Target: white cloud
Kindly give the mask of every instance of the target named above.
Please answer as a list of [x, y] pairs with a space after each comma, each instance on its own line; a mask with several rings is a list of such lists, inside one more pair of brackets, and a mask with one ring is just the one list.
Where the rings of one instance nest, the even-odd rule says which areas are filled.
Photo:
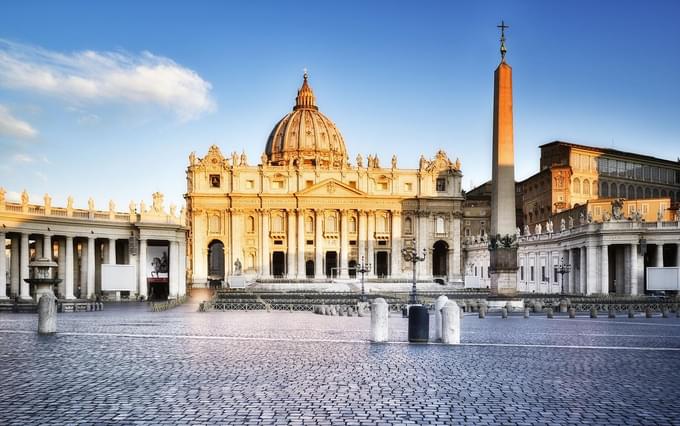
[[190, 120], [215, 109], [215, 103], [210, 95], [211, 84], [203, 79], [194, 71], [177, 64], [171, 59], [146, 52], [136, 55], [125, 52], [106, 52], [84, 51], [65, 54], [30, 45], [22, 44], [0, 39], [0, 85], [7, 88], [28, 90], [62, 97], [71, 100], [75, 99], [92, 102], [111, 101], [155, 104], [172, 111], [182, 120]]
[[0, 104], [0, 136], [7, 136], [25, 139], [35, 137], [39, 132], [28, 123], [19, 119], [12, 115], [8, 108]]
[[17, 153], [12, 157], [15, 162], [20, 163], [32, 163], [34, 162], [34, 158], [25, 154]]

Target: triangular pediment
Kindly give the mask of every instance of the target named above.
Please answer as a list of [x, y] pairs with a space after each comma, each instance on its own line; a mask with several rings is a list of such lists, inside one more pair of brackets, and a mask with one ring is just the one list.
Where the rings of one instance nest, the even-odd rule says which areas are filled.
[[325, 197], [347, 197], [366, 196], [366, 193], [341, 182], [333, 178], [327, 179], [316, 184], [297, 193], [298, 196]]

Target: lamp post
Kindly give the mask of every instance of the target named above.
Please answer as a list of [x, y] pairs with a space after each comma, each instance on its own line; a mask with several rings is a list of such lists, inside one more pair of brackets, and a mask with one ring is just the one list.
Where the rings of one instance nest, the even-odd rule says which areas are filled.
[[563, 258], [560, 259], [560, 264], [554, 266], [555, 272], [560, 274], [561, 276], [561, 294], [564, 294], [564, 275], [569, 273], [571, 269], [571, 264], [565, 264]]
[[416, 264], [421, 261], [425, 260], [426, 253], [426, 249], [422, 249], [422, 254], [420, 257], [416, 248], [416, 241], [414, 237], [413, 241], [413, 245], [410, 247], [404, 247], [401, 251], [403, 257], [405, 261], [412, 263], [413, 274], [413, 278], [412, 289], [410, 296], [409, 303], [413, 305], [418, 303], [417, 301], [416, 278]]
[[366, 299], [364, 283], [364, 277], [365, 273], [371, 271], [371, 265], [370, 263], [366, 264], [365, 261], [364, 256], [361, 257], [361, 262], [357, 267], [356, 271], [360, 273], [361, 273], [361, 301], [366, 303]]

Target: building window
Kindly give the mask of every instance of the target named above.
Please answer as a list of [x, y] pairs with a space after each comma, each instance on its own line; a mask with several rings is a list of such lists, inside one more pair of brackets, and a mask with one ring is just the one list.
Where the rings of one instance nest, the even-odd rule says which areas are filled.
[[592, 186], [592, 194], [593, 196], [597, 196], [598, 194], [598, 183], [597, 181], [593, 181]]
[[404, 233], [407, 234], [412, 234], [413, 232], [412, 220], [410, 217], [406, 217], [404, 221]]
[[533, 264], [530, 268], [530, 281], [533, 282], [534, 282], [534, 268]]
[[308, 233], [312, 233], [314, 232], [314, 228], [313, 219], [311, 216], [307, 216], [305, 220], [305, 232]]
[[478, 276], [478, 270], [477, 266], [475, 266], [474, 271], [474, 275], [477, 276]]
[[558, 281], [558, 273], [556, 268], [552, 268], [554, 269], [554, 283], [557, 283]]
[[273, 222], [272, 227], [274, 232], [282, 232], [284, 231], [283, 226], [283, 217], [279, 215], [277, 215], [272, 218]]
[[255, 185], [255, 184], [254, 180], [246, 180], [246, 184], [245, 185], [246, 189], [254, 189]]
[[574, 178], [573, 181], [572, 188], [572, 192], [576, 194], [579, 194], [581, 191], [581, 186], [580, 181], [578, 178]]
[[284, 185], [284, 184], [283, 180], [276, 180], [272, 182], [272, 189], [282, 189]]
[[548, 280], [548, 279], [546, 275], [546, 268], [543, 264], [543, 266], [541, 266], [542, 278], [542, 282], [547, 282]]
[[438, 234], [444, 234], [445, 232], [445, 227], [444, 218], [440, 216], [437, 216], [435, 220], [435, 233]]
[[523, 281], [524, 279], [524, 266], [522, 266], [524, 265], [520, 266], [520, 280]]
[[336, 229], [336, 220], [334, 216], [328, 216], [326, 220], [326, 232], [337, 232]]
[[385, 191], [388, 189], [388, 185], [387, 182], [383, 181], [379, 182], [377, 182], [377, 189], [381, 191]]
[[306, 180], [305, 183], [305, 188], [308, 188], [314, 185], [314, 181], [312, 180]]
[[349, 181], [349, 186], [356, 189], [357, 187], [357, 182], [355, 181]]
[[602, 186], [600, 195], [603, 197], [608, 197], [609, 195], [609, 184], [606, 182], [602, 182], [601, 186]]
[[407, 192], [411, 192], [413, 189], [413, 184], [410, 182], [408, 182], [404, 184], [404, 191]]
[[247, 232], [249, 233], [253, 233], [255, 230], [255, 220], [253, 216], [248, 216], [247, 221]]
[[582, 187], [584, 196], [585, 195], [590, 195], [590, 184], [589, 180], [585, 179], [583, 181], [583, 187]]
[[220, 180], [220, 175], [216, 174], [212, 174], [214, 175], [210, 175], [210, 186], [213, 188], [220, 188], [221, 181]]
[[436, 183], [436, 191], [441, 192], [447, 191], [446, 190], [446, 179], [444, 178], [437, 178]]
[[350, 217], [348, 221], [349, 231], [351, 233], [356, 233], [357, 231], [357, 225], [356, 218], [354, 217]]

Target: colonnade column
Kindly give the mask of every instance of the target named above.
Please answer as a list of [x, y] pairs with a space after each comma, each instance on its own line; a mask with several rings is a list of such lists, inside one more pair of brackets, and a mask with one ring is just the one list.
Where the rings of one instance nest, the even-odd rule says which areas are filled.
[[293, 210], [287, 210], [287, 236], [286, 275], [289, 279], [296, 276], [295, 270], [296, 240], [296, 218]]
[[108, 256], [107, 263], [110, 264], [116, 264], [116, 239], [109, 239], [108, 242]]
[[73, 293], [74, 281], [74, 268], [73, 241], [73, 237], [67, 235], [65, 245], [65, 262], [64, 285], [64, 298], [69, 300], [75, 298]]
[[348, 227], [348, 211], [344, 209], [340, 211], [341, 218], [340, 235], [340, 279], [346, 279], [349, 277], [348, 272], [349, 249], [348, 236], [349, 232]]
[[608, 249], [608, 245], [604, 244], [601, 247], [601, 273], [600, 278], [601, 276], [601, 294], [609, 294], [609, 268]]
[[304, 211], [301, 209], [297, 209], [296, 213], [297, 215], [297, 260], [297, 278], [302, 279], [306, 277], [305, 258], [305, 249], [306, 245], [305, 234]]
[[179, 280], [179, 245], [177, 241], [171, 241], [169, 248], [169, 292], [169, 298], [178, 298]]
[[88, 236], [87, 251], [87, 282], [86, 286], [87, 290], [84, 297], [89, 298], [93, 297], [95, 292], [95, 236]]
[[654, 266], [658, 267], [662, 267], [664, 266], [663, 257], [663, 250], [664, 244], [657, 244], [656, 247], [655, 262]]
[[26, 300], [31, 300], [29, 284], [24, 280], [29, 278], [29, 235], [25, 233], [21, 233], [20, 258], [20, 275], [19, 279], [20, 291], [20, 298]]
[[4, 232], [0, 232], [0, 241], [1, 245], [0, 250], [0, 300], [8, 299], [6, 288], [6, 259], [5, 240], [6, 236]]
[[10, 295], [15, 296], [19, 294], [20, 284], [19, 280], [20, 270], [20, 239], [15, 236], [11, 237], [11, 247], [10, 280]]
[[[261, 215], [262, 219], [262, 246], [261, 275], [264, 277], [269, 277], [271, 273], [270, 272], [270, 260], [271, 256], [269, 247], [270, 235], [270, 214], [268, 210], [263, 210]], [[242, 258], [242, 262], [246, 261]]]
[[58, 249], [58, 253], [57, 260], [58, 266], [57, 273], [57, 277], [62, 280], [58, 285], [58, 293], [63, 296], [66, 292], [65, 289], [66, 281], [65, 277], [66, 263], [66, 258], [65, 254], [66, 250], [66, 243], [65, 239], [60, 239], [57, 241]]
[[571, 269], [568, 275], [567, 292], [570, 293], [575, 293], [574, 285], [575, 281], [576, 266], [574, 260], [575, 262], [575, 257], [572, 249], [568, 249], [566, 252], [565, 263], [571, 264]]
[[578, 292], [582, 294], [586, 294], [586, 247], [580, 247], [579, 258], [579, 287]]
[[148, 296], [148, 289], [146, 272], [147, 252], [147, 240], [140, 238], [139, 247], [139, 253], [138, 257], [139, 265], [138, 273], [139, 289], [139, 295], [145, 298], [149, 297]]
[[[421, 255], [423, 251], [423, 249], [427, 249], [427, 223], [429, 215], [427, 212], [421, 211], [418, 214], [418, 224], [417, 249], [418, 254]], [[426, 271], [427, 266], [430, 262], [432, 253], [427, 253], [424, 261], [416, 263], [418, 269], [417, 274], [418, 277], [424, 277], [428, 275]]]
[[593, 245], [588, 245], [586, 249], [587, 257], [586, 265], [587, 269], [587, 273], [586, 292], [587, 295], [597, 292], [597, 246]]
[[[53, 259], [53, 253], [52, 246], [51, 235], [46, 234], [44, 235], [43, 236], [43, 257], [48, 259], [51, 260]], [[39, 254], [36, 253], [36, 257], [39, 257]]]
[[630, 295], [638, 295], [638, 274], [637, 267], [638, 269], [637, 248], [637, 243], [631, 244], [629, 249], [630, 255], [629, 259], [630, 265]]
[[366, 261], [372, 264], [371, 271], [367, 274], [371, 277], [376, 277], [376, 267], [374, 251], [375, 220], [375, 211], [371, 210], [367, 212], [367, 234], [366, 238], [367, 246], [367, 256]]
[[390, 277], [397, 277], [401, 275], [401, 243], [402, 239], [401, 222], [401, 211], [392, 211], [391, 223], [392, 227], [391, 238], [391, 260]]
[[323, 239], [322, 230], [323, 210], [317, 209], [315, 211], [315, 278], [320, 279], [324, 278], [323, 269]]

